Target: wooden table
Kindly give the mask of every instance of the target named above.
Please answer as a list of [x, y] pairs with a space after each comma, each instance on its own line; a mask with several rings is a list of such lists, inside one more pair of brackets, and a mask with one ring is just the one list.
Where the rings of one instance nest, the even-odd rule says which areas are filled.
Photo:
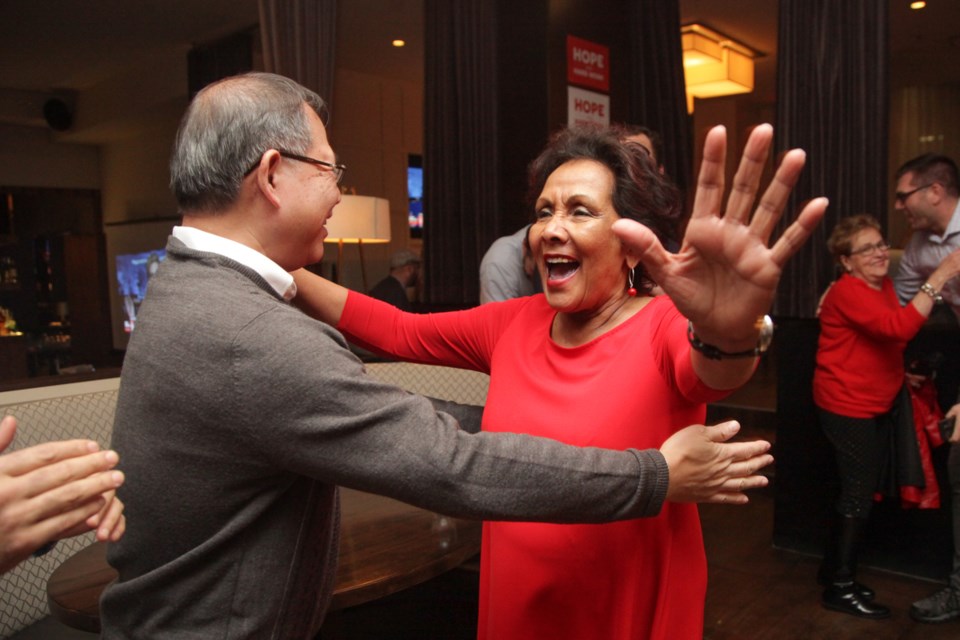
[[[368, 602], [420, 583], [457, 566], [478, 552], [480, 547], [481, 523], [444, 516], [381, 496], [341, 488], [342, 512], [339, 564], [331, 610], [346, 608]], [[48, 600], [51, 612], [57, 619], [71, 627], [96, 633], [100, 632], [99, 599], [105, 587], [117, 577], [117, 572], [106, 563], [106, 544], [97, 543], [82, 550], [68, 559], [54, 571], [47, 583]]]

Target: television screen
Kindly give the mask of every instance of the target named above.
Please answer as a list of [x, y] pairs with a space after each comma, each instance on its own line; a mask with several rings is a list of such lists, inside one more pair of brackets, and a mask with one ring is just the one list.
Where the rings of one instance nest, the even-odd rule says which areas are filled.
[[107, 243], [107, 257], [113, 345], [117, 349], [125, 349], [131, 333], [135, 328], [137, 313], [144, 296], [150, 276], [165, 258], [165, 247], [173, 226], [179, 223], [179, 218], [104, 224]]
[[408, 211], [408, 219], [411, 236], [415, 238], [422, 237], [422, 233], [424, 221], [423, 210], [423, 179], [422, 158], [417, 155], [410, 155], [408, 159], [407, 182], [409, 206]]
[[137, 313], [146, 293], [148, 281], [165, 257], [165, 250], [161, 249], [131, 254], [120, 254], [116, 256], [116, 276], [119, 289], [118, 293], [122, 298], [124, 314], [123, 331], [128, 334], [134, 330], [136, 321]]

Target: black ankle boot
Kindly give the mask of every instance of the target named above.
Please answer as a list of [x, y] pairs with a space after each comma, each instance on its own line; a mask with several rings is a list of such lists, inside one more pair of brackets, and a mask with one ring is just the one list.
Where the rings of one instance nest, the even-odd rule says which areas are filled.
[[856, 583], [852, 581], [846, 584], [835, 583], [828, 586], [824, 591], [822, 597], [822, 603], [825, 608], [859, 617], [874, 619], [881, 619], [889, 617], [891, 613], [888, 607], [870, 602], [862, 598], [856, 588]]
[[842, 516], [832, 546], [818, 575], [818, 581], [823, 580], [828, 584], [822, 595], [822, 605], [829, 609], [860, 617], [876, 619], [890, 617], [890, 609], [872, 602], [874, 595], [873, 591], [854, 580], [857, 562], [856, 558], [860, 533], [865, 520], [849, 516]]
[[[821, 586], [828, 587], [831, 583], [832, 577], [836, 571], [836, 567], [830, 567], [822, 563], [817, 575], [817, 583]], [[861, 599], [868, 602], [872, 602], [875, 598], [875, 591], [868, 586], [857, 581], [853, 581], [854, 587], [857, 593]]]

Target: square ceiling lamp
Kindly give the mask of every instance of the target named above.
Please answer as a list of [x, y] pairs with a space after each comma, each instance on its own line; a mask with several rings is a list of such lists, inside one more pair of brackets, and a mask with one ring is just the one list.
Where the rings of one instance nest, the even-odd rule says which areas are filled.
[[342, 195], [341, 200], [335, 207], [331, 217], [326, 221], [327, 236], [324, 241], [330, 243], [336, 242], [338, 246], [337, 263], [337, 280], [342, 272], [343, 244], [358, 244], [364, 293], [368, 289], [363, 252], [363, 244], [389, 243], [391, 239], [389, 204], [388, 199], [367, 196], [349, 195]]
[[699, 24], [689, 24], [681, 27], [682, 49], [688, 112], [693, 113], [694, 98], [709, 98], [753, 92], [754, 86], [754, 60], [756, 53], [748, 47], [709, 28]]

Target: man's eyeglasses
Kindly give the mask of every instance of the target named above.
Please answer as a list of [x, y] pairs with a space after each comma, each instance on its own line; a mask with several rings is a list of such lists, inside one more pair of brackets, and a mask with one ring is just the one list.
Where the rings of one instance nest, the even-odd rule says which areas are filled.
[[928, 183], [928, 184], [918, 187], [909, 191], [903, 192], [895, 192], [895, 202], [904, 203], [912, 195], [933, 185], [935, 183]]
[[889, 251], [890, 245], [884, 240], [877, 243], [866, 245], [854, 250], [850, 250], [849, 256], [860, 255], [867, 257], [874, 255], [878, 251]]
[[[333, 172], [338, 185], [341, 181], [347, 166], [340, 163], [332, 163], [281, 150], [278, 150], [279, 154], [283, 157], [301, 162], [317, 165], [327, 169]], [[259, 159], [244, 175], [248, 175], [254, 171], [259, 165]]]

